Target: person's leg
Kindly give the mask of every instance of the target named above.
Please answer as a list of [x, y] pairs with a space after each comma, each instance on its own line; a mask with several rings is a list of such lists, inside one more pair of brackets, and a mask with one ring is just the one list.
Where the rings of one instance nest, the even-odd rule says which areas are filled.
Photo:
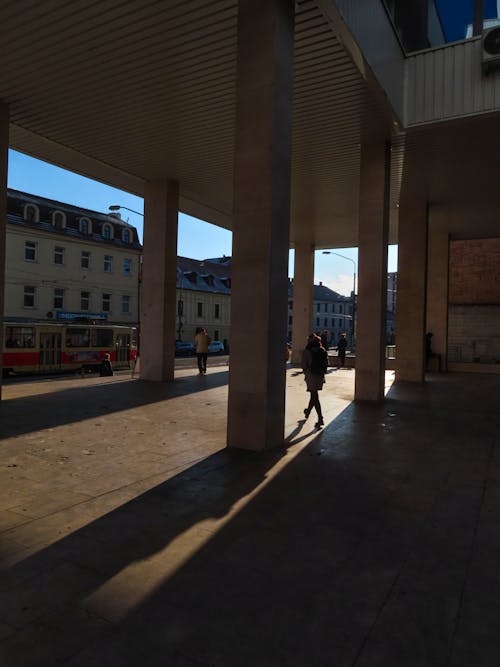
[[203, 355], [201, 353], [197, 353], [197, 361], [198, 365], [199, 373], [203, 373], [202, 358]]
[[319, 394], [317, 391], [311, 393], [311, 398], [312, 398], [314, 402], [314, 406], [317, 413], [317, 417], [318, 419], [316, 424], [314, 425], [317, 427], [322, 426], [324, 422], [323, 421], [322, 411], [321, 406], [319, 399]]
[[314, 406], [314, 402], [313, 395], [315, 392], [317, 395], [317, 392], [310, 391], [310, 397], [308, 407], [304, 410], [304, 414], [306, 419], [308, 418]]
[[206, 373], [207, 365], [207, 360], [208, 354], [204, 353], [202, 356], [203, 370], [204, 373]]

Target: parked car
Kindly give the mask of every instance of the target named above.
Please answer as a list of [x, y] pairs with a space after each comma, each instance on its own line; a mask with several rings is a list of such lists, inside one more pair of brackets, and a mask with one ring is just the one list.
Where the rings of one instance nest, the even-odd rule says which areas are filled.
[[190, 356], [194, 354], [195, 350], [193, 343], [189, 342], [179, 341], [175, 341], [175, 356]]
[[224, 346], [222, 342], [217, 340], [214, 340], [209, 344], [208, 348], [208, 352], [211, 354], [223, 354], [225, 350], [224, 351]]

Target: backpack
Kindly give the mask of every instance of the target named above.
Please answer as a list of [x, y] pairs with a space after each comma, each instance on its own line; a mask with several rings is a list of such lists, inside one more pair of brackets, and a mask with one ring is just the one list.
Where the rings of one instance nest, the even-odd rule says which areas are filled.
[[328, 357], [326, 352], [323, 348], [319, 347], [314, 347], [310, 349], [312, 359], [310, 369], [311, 373], [319, 375], [323, 375], [326, 373], [328, 366]]

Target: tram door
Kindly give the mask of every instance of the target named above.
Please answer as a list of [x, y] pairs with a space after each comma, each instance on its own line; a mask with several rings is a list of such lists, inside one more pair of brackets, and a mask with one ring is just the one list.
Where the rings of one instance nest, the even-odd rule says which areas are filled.
[[130, 344], [131, 338], [130, 334], [118, 333], [116, 336], [115, 344], [116, 350], [116, 361], [120, 363], [124, 363], [129, 366], [130, 350]]
[[57, 370], [61, 368], [61, 344], [62, 336], [60, 332], [40, 332], [40, 359], [39, 364], [40, 370], [50, 371], [51, 370]]

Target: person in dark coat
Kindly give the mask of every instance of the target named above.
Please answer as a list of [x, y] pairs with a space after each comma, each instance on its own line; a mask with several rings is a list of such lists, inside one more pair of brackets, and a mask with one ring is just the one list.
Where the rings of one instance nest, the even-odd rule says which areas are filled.
[[113, 376], [114, 374], [111, 362], [110, 354], [106, 353], [103, 360], [102, 359], [101, 365], [100, 376]]
[[329, 333], [327, 329], [324, 329], [323, 333], [321, 335], [321, 343], [324, 349], [328, 351], [329, 343]]
[[305, 419], [307, 420], [314, 406], [317, 414], [317, 421], [314, 427], [321, 428], [324, 424], [323, 415], [318, 392], [322, 390], [328, 365], [328, 358], [326, 350], [322, 346], [320, 337], [315, 334], [311, 334], [302, 355], [302, 368], [304, 372], [307, 389], [310, 394], [309, 406], [304, 410]]
[[339, 338], [337, 345], [338, 356], [340, 361], [340, 366], [343, 367], [345, 366], [346, 349], [347, 345], [346, 334], [342, 333]]

